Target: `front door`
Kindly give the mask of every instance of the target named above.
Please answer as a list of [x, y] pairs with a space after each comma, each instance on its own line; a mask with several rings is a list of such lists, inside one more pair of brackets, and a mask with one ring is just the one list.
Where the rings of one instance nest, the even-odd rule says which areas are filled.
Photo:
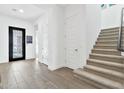
[[10, 63], [12, 61], [20, 60], [24, 60], [25, 58], [25, 29], [23, 28], [21, 28], [9, 26], [9, 59]]

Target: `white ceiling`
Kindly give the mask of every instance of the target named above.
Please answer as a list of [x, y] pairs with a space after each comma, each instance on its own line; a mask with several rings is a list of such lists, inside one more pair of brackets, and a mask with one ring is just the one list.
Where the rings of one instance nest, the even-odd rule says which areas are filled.
[[34, 6], [39, 7], [39, 8], [47, 10], [48, 9], [54, 6], [56, 4], [34, 4]]
[[[0, 14], [14, 17], [22, 19], [29, 21], [33, 21], [32, 22], [36, 20], [40, 15], [42, 15], [43, 12], [52, 7], [56, 5], [64, 8], [65, 7], [69, 4], [0, 4]], [[23, 9], [24, 11], [24, 13], [20, 13], [19, 11], [13, 11], [13, 9]]]
[[[23, 19], [29, 21], [33, 21], [39, 17], [43, 12], [44, 10], [35, 6], [36, 5], [26, 4], [0, 4], [0, 14], [6, 15], [18, 18]], [[23, 9], [24, 11], [24, 13], [21, 13], [17, 11], [12, 11], [12, 9]]]
[[64, 8], [68, 6], [70, 4], [33, 4], [36, 6], [43, 9], [48, 9], [56, 5], [57, 6], [63, 7]]

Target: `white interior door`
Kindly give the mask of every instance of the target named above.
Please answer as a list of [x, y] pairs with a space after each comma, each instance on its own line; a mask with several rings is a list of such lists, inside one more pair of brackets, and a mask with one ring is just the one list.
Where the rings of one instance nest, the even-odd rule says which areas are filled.
[[80, 56], [79, 51], [80, 50], [79, 46], [78, 42], [79, 44], [78, 39], [78, 33], [79, 35], [78, 30], [77, 32], [75, 28], [75, 30], [69, 29], [66, 31], [66, 62], [68, 67], [75, 69], [77, 65], [80, 60]]

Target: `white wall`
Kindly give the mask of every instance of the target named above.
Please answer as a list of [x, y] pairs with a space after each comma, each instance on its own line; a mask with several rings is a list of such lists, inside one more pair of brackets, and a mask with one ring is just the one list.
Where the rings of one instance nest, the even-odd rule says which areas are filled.
[[[61, 67], [65, 66], [64, 49], [64, 44], [65, 46], [64, 41], [64, 12], [63, 8], [55, 5], [54, 5], [49, 9], [47, 9], [41, 17], [37, 20], [35, 24], [38, 24], [39, 29], [38, 30], [38, 38], [39, 42], [38, 40], [39, 53], [39, 57], [38, 57], [40, 62], [48, 65], [48, 67], [50, 70], [54, 70]], [[48, 61], [45, 61], [43, 56], [45, 55], [43, 51], [44, 51], [44, 48], [47, 48], [48, 55], [47, 56]], [[49, 42], [47, 44], [49, 45], [45, 46], [45, 42]], [[47, 35], [47, 38], [44, 38], [45, 34]]]
[[102, 10], [101, 19], [101, 27], [102, 29], [114, 27], [119, 27], [120, 25], [120, 24], [121, 10], [124, 6], [123, 4], [117, 4], [119, 5], [115, 5], [109, 8]]
[[[66, 40], [66, 58], [66, 63], [67, 67], [74, 69], [82, 67], [86, 64], [86, 59], [87, 59], [90, 52], [94, 45], [99, 33], [100, 29], [101, 11], [99, 5], [92, 5], [88, 4], [90, 5], [68, 5], [65, 10], [65, 22]], [[78, 49], [78, 51], [75, 51], [75, 49]]]
[[48, 65], [48, 17], [47, 12], [44, 12], [41, 16], [35, 23], [34, 25], [38, 25], [37, 37], [38, 39], [38, 58], [39, 62], [43, 63], [47, 65]]
[[[49, 9], [47, 9], [47, 15], [44, 15], [37, 21], [39, 25], [39, 61], [46, 64], [47, 63], [43, 62], [42, 54], [43, 42], [42, 44], [44, 37], [43, 39], [43, 34], [44, 30], [48, 32], [48, 67], [50, 70], [54, 70], [61, 67], [68, 67], [74, 69], [81, 67], [83, 67], [85, 64], [89, 54], [94, 45], [100, 30], [100, 11], [101, 13], [100, 7], [97, 6], [99, 5], [78, 5], [74, 4], [76, 5], [68, 5], [65, 8], [61, 7], [55, 5]], [[45, 27], [45, 29], [41, 29], [43, 25], [46, 21], [46, 18], [48, 23]], [[78, 51], [75, 51], [75, 49], [78, 49]], [[95, 16], [92, 15], [96, 14], [95, 15]]]
[[33, 25], [25, 21], [10, 17], [3, 15], [5, 16], [0, 15], [0, 63], [7, 62], [9, 61], [9, 51], [8, 47], [9, 48], [8, 34], [9, 30], [8, 32], [8, 26], [13, 26], [23, 28], [27, 29], [26, 30], [26, 35], [30, 35], [33, 36], [33, 44], [26, 44], [26, 59], [36, 58], [35, 57], [35, 34], [34, 30]]
[[86, 52], [87, 50], [86, 54], [87, 52], [86, 57], [88, 58], [91, 51], [92, 48], [93, 50], [93, 45], [95, 45], [95, 41], [96, 41], [101, 30], [100, 26], [101, 28], [101, 9], [99, 3], [98, 5], [96, 4], [89, 4], [87, 5], [86, 6], [86, 23], [87, 21], [86, 26], [87, 27], [86, 34], [86, 44], [87, 42], [86, 47]]
[[49, 10], [48, 17], [48, 48], [49, 54], [48, 52], [49, 56], [48, 54], [49, 69], [53, 70], [61, 67], [65, 66], [64, 55], [64, 44], [65, 46], [64, 41], [64, 20], [63, 22], [64, 18], [63, 20], [64, 17], [63, 12], [63, 8], [59, 7], [55, 5], [54, 7]]
[[[66, 39], [66, 63], [67, 67], [74, 69], [78, 68], [83, 66], [83, 64], [86, 60], [86, 23], [85, 25], [86, 21], [85, 19], [86, 19], [85, 5], [78, 5], [74, 4], [76, 5], [68, 5], [65, 10], [65, 23]], [[78, 49], [77, 51], [74, 49]]]
[[57, 40], [58, 51], [57, 62], [56, 66], [57, 64], [57, 67], [61, 67], [65, 66], [65, 49], [64, 51], [65, 45], [65, 40], [64, 42], [65, 38], [64, 40], [65, 36], [64, 38], [65, 33], [64, 24], [64, 9], [61, 7], [56, 7], [56, 13], [57, 17], [56, 15], [57, 21], [58, 30], [57, 28], [58, 31], [57, 36], [58, 39]]

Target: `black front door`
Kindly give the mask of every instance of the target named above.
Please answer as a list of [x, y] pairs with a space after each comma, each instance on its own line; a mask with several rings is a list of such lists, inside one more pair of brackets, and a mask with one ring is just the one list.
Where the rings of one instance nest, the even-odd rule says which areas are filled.
[[25, 58], [25, 29], [23, 28], [21, 28], [9, 26], [9, 61], [24, 60]]

